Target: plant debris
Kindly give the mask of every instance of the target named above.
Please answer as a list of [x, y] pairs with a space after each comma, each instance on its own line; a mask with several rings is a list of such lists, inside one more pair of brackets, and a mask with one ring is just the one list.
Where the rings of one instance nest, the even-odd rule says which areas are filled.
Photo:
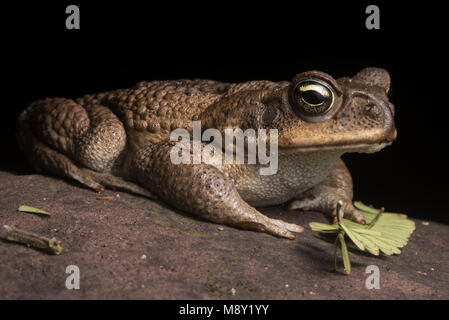
[[27, 246], [39, 249], [47, 252], [51, 254], [59, 255], [63, 251], [62, 242], [53, 237], [54, 238], [49, 238], [31, 232], [16, 228], [5, 225], [3, 226], [7, 232], [6, 240], [11, 241], [27, 245]]
[[350, 275], [351, 267], [348, 251], [343, 237], [347, 235], [358, 248], [363, 251], [367, 251], [372, 254], [378, 256], [381, 252], [387, 255], [398, 254], [402, 253], [400, 249], [406, 245], [410, 236], [415, 229], [415, 223], [407, 218], [405, 214], [391, 213], [386, 213], [383, 209], [377, 209], [367, 206], [360, 202], [355, 202], [354, 206], [364, 214], [367, 225], [361, 225], [353, 221], [346, 219], [339, 219], [342, 202], [337, 205], [337, 212], [338, 224], [327, 224], [315, 222], [311, 222], [310, 226], [312, 230], [324, 233], [337, 233], [337, 237], [335, 242], [334, 259], [335, 269], [337, 262], [337, 254], [338, 246], [341, 246], [344, 268], [346, 273]]
[[109, 196], [98, 196], [97, 195], [96, 200], [113, 200], [118, 198], [118, 193], [117, 195]]
[[18, 211], [23, 212], [29, 213], [33, 213], [37, 214], [46, 215], [50, 216], [51, 214], [50, 213], [40, 209], [33, 207], [25, 205], [21, 205], [18, 209]]

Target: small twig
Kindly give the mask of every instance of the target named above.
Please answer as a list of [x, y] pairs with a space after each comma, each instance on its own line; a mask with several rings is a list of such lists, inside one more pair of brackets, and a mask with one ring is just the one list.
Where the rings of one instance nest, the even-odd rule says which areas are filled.
[[381, 216], [384, 211], [384, 207], [381, 207], [380, 211], [377, 214], [374, 218], [368, 225], [368, 229], [372, 228], [377, 222]]
[[117, 199], [117, 196], [98, 196], [97, 195], [96, 200], [110, 200]]
[[3, 226], [7, 232], [6, 240], [21, 243], [34, 248], [40, 249], [47, 252], [51, 254], [59, 255], [62, 251], [62, 242], [53, 237], [54, 238], [49, 238], [31, 232], [16, 228], [5, 225]]

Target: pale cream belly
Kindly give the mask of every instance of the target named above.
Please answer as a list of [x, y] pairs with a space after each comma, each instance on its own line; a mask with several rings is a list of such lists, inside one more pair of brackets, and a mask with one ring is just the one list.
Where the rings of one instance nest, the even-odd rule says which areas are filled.
[[337, 151], [332, 152], [319, 152], [283, 155], [279, 155], [278, 162], [278, 169], [275, 175], [260, 175], [258, 165], [245, 165], [245, 169], [236, 169], [234, 165], [230, 171], [225, 169], [234, 180], [238, 191], [240, 195], [245, 201], [254, 206], [264, 206], [280, 204], [297, 197], [302, 193], [312, 188], [324, 180], [329, 175], [342, 153]]

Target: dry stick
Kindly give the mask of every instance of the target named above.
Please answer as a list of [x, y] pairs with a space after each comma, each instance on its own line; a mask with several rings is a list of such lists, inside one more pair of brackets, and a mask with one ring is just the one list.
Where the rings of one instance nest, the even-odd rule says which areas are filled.
[[117, 196], [98, 196], [97, 195], [96, 200], [112, 200], [117, 198]]
[[21, 243], [31, 247], [37, 248], [52, 254], [59, 255], [62, 251], [62, 242], [53, 237], [51, 239], [31, 232], [16, 228], [6, 225], [2, 226], [6, 229], [7, 233], [6, 239], [10, 241]]

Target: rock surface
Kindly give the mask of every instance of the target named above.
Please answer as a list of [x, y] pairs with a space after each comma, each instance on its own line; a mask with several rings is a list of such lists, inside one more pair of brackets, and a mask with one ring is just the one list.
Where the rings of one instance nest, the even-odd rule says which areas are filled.
[[[417, 228], [400, 256], [376, 257], [351, 249], [352, 275], [344, 276], [341, 258], [338, 272], [333, 271], [333, 243], [322, 239], [307, 226], [310, 221], [328, 221], [321, 214], [309, 212], [289, 212], [280, 207], [261, 208], [262, 213], [306, 226], [306, 230], [293, 241], [249, 231], [240, 230], [207, 222], [148, 199], [121, 192], [107, 191], [106, 196], [120, 195], [117, 199], [97, 200], [97, 194], [76, 184], [55, 178], [35, 174], [17, 175], [2, 171], [0, 175], [0, 224], [13, 226], [62, 240], [65, 249], [61, 255], [53, 256], [22, 245], [0, 240], [0, 299], [312, 299], [449, 299], [449, 254], [447, 247], [449, 240], [449, 225], [415, 220]], [[68, 265], [77, 265], [80, 270], [80, 290], [68, 290], [64, 284], [68, 276], [65, 272]], [[380, 289], [368, 290], [365, 286], [367, 275], [364, 271], [368, 265], [377, 265], [380, 270]], [[50, 218], [16, 211], [20, 205], [32, 206], [51, 212]], [[0, 236], [6, 236], [2, 227]]]

